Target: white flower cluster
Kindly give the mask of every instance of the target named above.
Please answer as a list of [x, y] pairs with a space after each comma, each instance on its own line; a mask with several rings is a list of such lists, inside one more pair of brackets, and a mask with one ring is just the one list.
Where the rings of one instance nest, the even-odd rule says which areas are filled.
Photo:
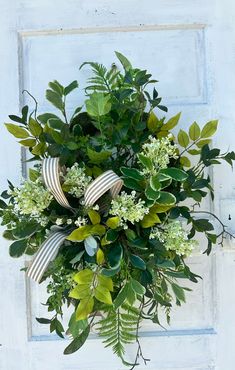
[[160, 230], [159, 228], [153, 228], [149, 238], [152, 239], [157, 239], [164, 244], [166, 250], [174, 251], [179, 255], [185, 256], [189, 256], [193, 250], [198, 244], [198, 242], [194, 240], [189, 240], [187, 236], [188, 236], [187, 232], [183, 229], [181, 224], [178, 220], [173, 222], [171, 222], [165, 226], [164, 230]]
[[143, 174], [149, 174], [151, 171], [151, 175], [153, 175], [157, 173], [160, 169], [166, 168], [169, 163], [171, 158], [177, 159], [178, 158], [177, 151], [177, 147], [176, 145], [171, 143], [172, 137], [172, 135], [167, 135], [169, 136], [159, 139], [158, 139], [152, 136], [149, 136], [149, 142], [144, 144], [142, 147], [142, 151], [141, 154], [152, 160], [153, 166], [154, 167], [152, 171], [145, 167], [142, 171]]
[[144, 201], [140, 199], [137, 202], [136, 197], [136, 192], [132, 190], [131, 194], [128, 194], [124, 192], [121, 192], [121, 194], [111, 201], [111, 208], [109, 212], [111, 215], [119, 217], [120, 221], [120, 226], [123, 226], [125, 230], [126, 229], [128, 228], [127, 221], [131, 222], [133, 224], [142, 220], [145, 215], [149, 213], [149, 209], [145, 206], [145, 202]]
[[85, 172], [85, 168], [83, 167], [79, 167], [79, 163], [75, 163], [71, 168], [68, 168], [65, 175], [63, 175], [64, 183], [69, 188], [68, 193], [75, 196], [75, 197], [79, 198], [83, 196], [85, 190], [91, 181], [92, 179], [91, 177], [86, 175]]
[[[73, 220], [69, 218], [69, 219], [66, 220], [62, 218], [57, 218], [55, 222], [56, 224], [56, 225], [60, 226], [65, 224], [70, 225], [73, 223]], [[88, 219], [79, 216], [74, 222], [74, 224], [78, 227], [86, 225], [88, 221], [86, 220]]]
[[38, 179], [34, 182], [28, 180], [24, 182], [20, 188], [14, 188], [11, 194], [14, 198], [14, 207], [16, 212], [23, 215], [29, 215], [34, 218], [36, 217], [40, 217], [41, 213], [48, 207], [53, 197], [50, 192], [46, 189], [40, 179]]

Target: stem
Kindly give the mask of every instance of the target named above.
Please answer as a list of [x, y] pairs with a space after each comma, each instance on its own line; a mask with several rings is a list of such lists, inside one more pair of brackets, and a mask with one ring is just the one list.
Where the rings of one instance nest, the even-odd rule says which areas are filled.
[[187, 152], [189, 149], [199, 141], [200, 141], [200, 138], [199, 138], [196, 140], [186, 148], [180, 153], [179, 157], [181, 157], [183, 153]]

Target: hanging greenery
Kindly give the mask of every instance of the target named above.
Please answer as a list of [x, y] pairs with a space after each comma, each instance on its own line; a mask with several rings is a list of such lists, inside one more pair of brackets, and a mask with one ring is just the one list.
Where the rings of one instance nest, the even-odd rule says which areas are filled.
[[[9, 181], [9, 189], [2, 193], [0, 203], [2, 223], [6, 228], [4, 237], [12, 241], [9, 252], [12, 257], [32, 254], [32, 261], [25, 274], [39, 282], [46, 281], [48, 296], [46, 304], [51, 318], [37, 318], [38, 322], [49, 325], [51, 332], [56, 332], [60, 337], [69, 336], [72, 340], [63, 353], [69, 354], [78, 350], [86, 341], [93, 327], [106, 345], [110, 346], [123, 363], [133, 369], [141, 359], [146, 362], [142, 352], [139, 330], [143, 320], [150, 320], [160, 326], [159, 313], [163, 309], [169, 324], [171, 306], [185, 302], [185, 294], [189, 289], [179, 283], [178, 278], [197, 283], [199, 276], [190, 270], [186, 260], [198, 246], [197, 234], [202, 233], [207, 239], [206, 255], [210, 253], [213, 245], [222, 243], [228, 232], [216, 215], [199, 207], [206, 195], [214, 198], [213, 186], [207, 169], [226, 160], [230, 166], [235, 158], [235, 152], [221, 153], [220, 149], [211, 147], [211, 138], [217, 130], [218, 120], [208, 121], [202, 128], [195, 121], [186, 130], [176, 128], [180, 118], [180, 113], [170, 118], [163, 117], [163, 112], [167, 112], [155, 87], [150, 94], [150, 86], [157, 83], [147, 71], [134, 68], [124, 55], [115, 53], [123, 68], [122, 72], [114, 66], [110, 69], [99, 63], [87, 62], [80, 67], [89, 66], [93, 73], [87, 84], [85, 105], [76, 108], [72, 114], [68, 114], [66, 108], [67, 96], [79, 87], [76, 80], [64, 88], [58, 81], [50, 82], [45, 96], [58, 112], [38, 114], [36, 101], [35, 109], [30, 113], [27, 105], [23, 107], [21, 116], [9, 115], [13, 123], [5, 124], [7, 129], [30, 153], [30, 161], [34, 166], [20, 186], [14, 186]], [[133, 361], [127, 361], [125, 355], [125, 345], [136, 341], [138, 353]], [[62, 326], [61, 319], [65, 308], [64, 303], [74, 308], [67, 329]]]

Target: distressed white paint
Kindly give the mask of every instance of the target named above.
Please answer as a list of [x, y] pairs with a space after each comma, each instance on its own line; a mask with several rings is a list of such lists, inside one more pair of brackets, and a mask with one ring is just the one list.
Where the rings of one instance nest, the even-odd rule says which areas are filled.
[[[0, 116], [3, 123], [9, 113], [16, 113], [25, 100], [19, 92], [26, 87], [37, 97], [42, 110], [47, 109], [44, 92], [48, 81], [55, 78], [65, 83], [78, 78], [82, 88], [89, 73], [87, 67], [79, 72], [78, 67], [85, 60], [96, 60], [109, 65], [114, 61], [113, 50], [119, 50], [128, 56], [136, 66], [148, 68], [159, 81], [158, 88], [170, 110], [169, 115], [183, 110], [182, 127], [187, 127], [195, 118], [201, 124], [211, 118], [220, 117], [222, 135], [215, 137], [215, 143], [234, 150], [235, 118], [234, 102], [235, 96], [235, 21], [235, 6], [233, 0], [147, 0], [143, 2], [136, 0], [70, 0], [66, 1], [26, 0], [9, 0], [1, 3], [0, 24]], [[235, 320], [234, 316], [235, 294], [235, 253], [233, 243], [228, 243], [223, 251], [219, 250], [210, 258], [196, 254], [189, 261], [193, 269], [203, 275], [204, 279], [188, 296], [188, 303], [182, 308], [173, 311], [171, 328], [167, 332], [146, 323], [142, 329], [144, 353], [153, 359], [146, 369], [163, 370], [210, 370], [234, 370], [235, 358]], [[33, 317], [44, 315], [44, 307], [39, 304], [46, 299], [44, 287], [27, 282], [19, 270], [24, 261], [16, 261], [8, 258], [8, 243], [1, 238], [0, 261], [0, 288], [1, 292], [0, 317], [0, 370], [95, 370], [123, 370], [118, 360], [114, 359], [110, 350], [103, 349], [102, 343], [94, 336], [80, 352], [68, 357], [61, 355], [66, 343], [48, 334], [47, 327], [38, 325]], [[214, 172], [215, 187], [218, 193], [214, 207], [225, 221], [231, 213], [230, 228], [234, 229], [235, 207], [234, 203], [235, 187], [234, 175], [224, 165]], [[21, 178], [20, 148], [1, 125], [0, 166], [0, 189], [6, 188], [6, 177], [17, 184]], [[78, 97], [73, 93], [69, 102], [69, 109], [83, 100], [84, 95], [81, 90]], [[131, 360], [134, 355], [134, 346], [129, 346], [126, 356]]]

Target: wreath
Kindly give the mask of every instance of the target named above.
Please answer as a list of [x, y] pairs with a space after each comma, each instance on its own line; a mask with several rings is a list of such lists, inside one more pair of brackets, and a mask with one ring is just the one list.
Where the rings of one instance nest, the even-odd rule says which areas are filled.
[[[159, 111], [168, 112], [155, 88], [149, 89], [157, 81], [145, 70], [134, 68], [125, 56], [115, 52], [123, 72], [114, 64], [108, 69], [100, 63], [86, 62], [80, 68], [91, 68], [93, 73], [85, 89], [86, 98], [84, 106], [76, 108], [69, 116], [65, 107], [68, 96], [77, 92], [78, 84], [76, 80], [64, 87], [57, 81], [50, 82], [46, 94], [47, 99], [59, 112], [38, 114], [38, 104], [34, 97], [35, 107], [30, 113], [28, 106], [23, 106], [21, 116], [9, 115], [13, 123], [4, 124], [8, 131], [18, 139], [20, 144], [29, 150], [31, 167], [28, 171], [28, 178], [19, 186], [14, 186], [9, 180], [9, 189], [1, 194], [0, 213], [5, 230], [4, 237], [12, 241], [9, 252], [12, 257], [19, 257], [24, 254], [33, 256], [29, 266], [25, 269], [27, 276], [38, 282], [46, 281], [48, 297], [46, 304], [51, 318], [37, 318], [38, 322], [50, 325], [50, 332], [56, 332], [60, 337], [69, 336], [72, 340], [65, 350], [64, 354], [74, 353], [85, 343], [92, 328], [101, 337], [106, 347], [110, 346], [123, 363], [133, 369], [141, 359], [146, 363], [141, 348], [139, 330], [143, 320], [150, 320], [160, 326], [159, 312], [163, 310], [169, 324], [171, 306], [185, 303], [185, 292], [191, 289], [179, 284], [178, 279], [185, 279], [197, 283], [200, 276], [191, 271], [186, 260], [198, 247], [197, 234], [201, 233], [207, 238], [207, 249], [203, 252], [209, 255], [213, 245], [223, 242], [228, 232], [218, 217], [211, 212], [201, 210], [200, 204], [207, 195], [214, 199], [213, 188], [208, 168], [226, 161], [231, 165], [235, 157], [235, 152], [221, 153], [220, 149], [210, 147], [211, 138], [217, 130], [218, 120], [211, 120], [201, 127], [195, 122], [190, 125], [188, 131], [175, 129], [180, 119], [180, 113], [168, 119]], [[135, 341], [137, 345], [136, 359], [128, 362], [125, 357], [125, 345]], [[74, 309], [66, 329], [61, 321], [66, 304]]]

